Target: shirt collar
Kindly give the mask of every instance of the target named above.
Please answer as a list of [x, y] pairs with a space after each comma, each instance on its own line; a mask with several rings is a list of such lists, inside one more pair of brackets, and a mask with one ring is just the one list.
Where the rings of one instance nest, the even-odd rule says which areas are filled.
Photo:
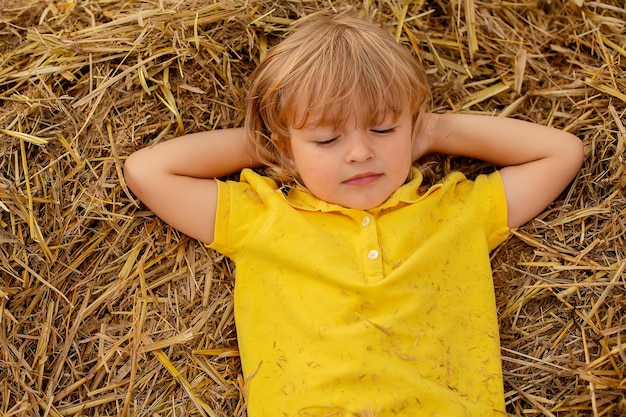
[[[417, 201], [425, 196], [439, 186], [432, 187], [424, 194], [420, 194], [420, 186], [423, 180], [421, 172], [416, 168], [412, 166], [410, 181], [406, 183], [399, 188], [384, 202], [379, 206], [365, 211], [375, 214], [386, 209], [390, 209], [398, 206], [404, 203], [409, 204]], [[313, 195], [304, 187], [298, 185], [289, 189], [288, 193], [286, 193], [285, 200], [292, 206], [301, 210], [327, 212], [340, 212], [344, 213], [352, 211], [362, 211], [360, 210], [351, 209], [335, 204], [326, 202], [319, 199]]]

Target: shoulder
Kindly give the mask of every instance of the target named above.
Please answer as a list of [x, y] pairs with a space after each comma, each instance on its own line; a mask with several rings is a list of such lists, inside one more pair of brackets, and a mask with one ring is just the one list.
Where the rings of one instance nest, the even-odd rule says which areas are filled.
[[464, 174], [457, 172], [452, 173], [443, 180], [440, 187], [440, 195], [437, 208], [443, 217], [456, 220], [465, 219], [462, 224], [476, 231], [483, 230], [491, 250], [508, 238], [509, 229], [507, 225], [507, 203], [504, 185], [499, 171], [495, 171], [489, 174], [482, 174], [472, 179], [468, 179]]
[[489, 203], [496, 205], [506, 205], [505, 191], [504, 186], [500, 172], [497, 170], [488, 174], [481, 174], [471, 179], [467, 178], [463, 173], [456, 171], [449, 174], [441, 180], [441, 182], [431, 188], [438, 189], [449, 198], [464, 200], [471, 197], [480, 202], [487, 198]]
[[209, 246], [224, 254], [232, 257], [258, 228], [271, 216], [276, 216], [280, 206], [285, 204], [284, 198], [275, 181], [250, 169], [245, 169], [241, 172], [239, 180], [216, 181], [217, 185], [217, 204], [215, 218], [215, 228], [214, 241]]
[[251, 192], [256, 195], [262, 195], [266, 193], [271, 193], [277, 191], [279, 188], [274, 180], [251, 169], [245, 168], [241, 173], [238, 180], [227, 180], [225, 181], [217, 180], [218, 185], [221, 187], [227, 187], [236, 190], [247, 190], [248, 194]]
[[239, 205], [265, 205], [269, 204], [274, 200], [283, 200], [280, 189], [274, 180], [255, 171], [250, 169], [244, 169], [237, 180], [216, 180], [218, 192], [218, 212], [220, 206], [236, 204]]

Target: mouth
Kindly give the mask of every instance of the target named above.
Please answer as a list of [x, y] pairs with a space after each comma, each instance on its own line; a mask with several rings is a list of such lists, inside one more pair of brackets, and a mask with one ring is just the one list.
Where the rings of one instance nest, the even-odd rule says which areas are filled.
[[359, 174], [354, 176], [343, 182], [344, 185], [355, 186], [362, 186], [371, 184], [377, 181], [383, 174], [370, 172]]

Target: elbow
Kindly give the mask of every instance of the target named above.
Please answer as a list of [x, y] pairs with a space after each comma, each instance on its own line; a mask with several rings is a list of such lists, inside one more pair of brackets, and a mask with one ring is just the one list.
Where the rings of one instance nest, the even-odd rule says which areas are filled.
[[573, 172], [572, 178], [580, 171], [584, 162], [584, 146], [582, 141], [576, 136], [568, 133], [570, 137], [570, 144], [568, 148], [569, 150], [568, 157], [569, 165]]
[[578, 143], [577, 147], [578, 157], [578, 169], [582, 168], [584, 161], [585, 155], [584, 146], [583, 142], [579, 139], [577, 137]]
[[555, 141], [551, 151], [551, 157], [556, 170], [555, 174], [560, 175], [563, 180], [571, 181], [575, 177], [582, 167], [584, 160], [584, 145], [580, 138], [568, 132], [563, 131], [559, 131], [559, 140]]
[[125, 162], [123, 168], [124, 181], [130, 190], [141, 200], [141, 189], [142, 179], [146, 174], [146, 167], [142, 157], [142, 152], [145, 150], [139, 150], [128, 157]]

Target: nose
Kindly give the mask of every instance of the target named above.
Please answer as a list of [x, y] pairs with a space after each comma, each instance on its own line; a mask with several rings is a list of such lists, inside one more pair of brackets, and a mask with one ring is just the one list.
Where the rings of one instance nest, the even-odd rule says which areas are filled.
[[368, 161], [374, 157], [374, 151], [371, 145], [370, 140], [366, 132], [360, 131], [355, 131], [346, 142], [348, 146], [346, 154], [346, 162], [351, 163], [355, 163]]

